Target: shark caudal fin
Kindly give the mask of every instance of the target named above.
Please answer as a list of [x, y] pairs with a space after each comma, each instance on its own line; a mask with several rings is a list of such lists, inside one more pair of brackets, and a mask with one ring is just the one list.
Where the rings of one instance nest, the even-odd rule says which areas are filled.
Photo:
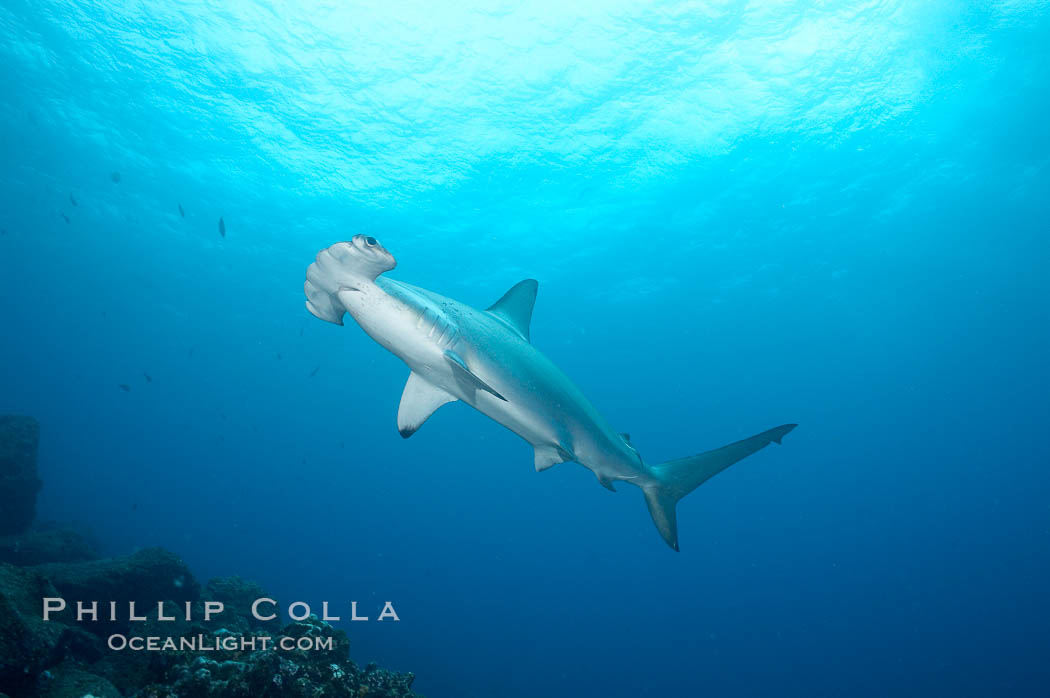
[[650, 514], [663, 539], [675, 550], [679, 550], [677, 530], [676, 511], [677, 502], [709, 479], [731, 465], [763, 448], [772, 442], [781, 443], [782, 438], [795, 428], [797, 424], [785, 424], [723, 447], [697, 455], [650, 466], [657, 483], [643, 488]]

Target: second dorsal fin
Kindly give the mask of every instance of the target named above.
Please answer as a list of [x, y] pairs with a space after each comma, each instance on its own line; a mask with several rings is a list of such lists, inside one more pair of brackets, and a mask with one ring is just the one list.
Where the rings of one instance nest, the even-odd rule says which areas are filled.
[[526, 279], [515, 285], [487, 310], [513, 329], [527, 341], [530, 341], [530, 324], [538, 287], [538, 282], [533, 279]]

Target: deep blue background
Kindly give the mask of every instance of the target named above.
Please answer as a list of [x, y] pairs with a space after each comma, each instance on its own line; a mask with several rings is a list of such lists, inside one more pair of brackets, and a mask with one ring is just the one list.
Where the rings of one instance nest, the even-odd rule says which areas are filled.
[[[201, 578], [236, 573], [257, 580], [281, 600], [395, 602], [403, 622], [351, 626], [354, 658], [418, 673], [417, 688], [431, 696], [1043, 695], [1050, 678], [1050, 396], [1050, 240], [1050, 17], [1045, 2], [922, 2], [626, 4], [511, 4], [479, 10], [422, 5], [229, 2], [213, 7], [163, 0], [64, 3], [13, 1], [0, 8], [0, 178], [0, 411], [33, 414], [43, 422], [41, 516], [89, 526], [112, 554], [158, 543], [180, 553]], [[681, 555], [662, 544], [635, 489], [612, 495], [572, 463], [536, 475], [528, 445], [462, 405], [443, 407], [412, 440], [398, 438], [394, 417], [407, 370], [357, 329], [321, 324], [302, 309], [302, 274], [318, 249], [362, 231], [377, 236], [400, 261], [393, 276], [483, 307], [524, 276], [541, 280], [531, 335], [651, 463], [692, 454], [788, 421], [802, 425], [788, 438], [709, 482], [680, 505]]]

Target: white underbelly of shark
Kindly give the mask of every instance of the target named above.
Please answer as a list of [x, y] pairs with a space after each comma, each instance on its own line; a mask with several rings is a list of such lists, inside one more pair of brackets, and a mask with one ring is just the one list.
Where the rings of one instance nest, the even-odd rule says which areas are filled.
[[489, 309], [479, 310], [432, 292], [380, 276], [396, 266], [395, 258], [372, 237], [360, 235], [322, 250], [308, 269], [305, 287], [307, 309], [318, 318], [341, 326], [346, 312], [377, 342], [403, 360], [411, 370], [398, 410], [397, 425], [402, 437], [410, 437], [440, 406], [459, 399], [526, 439], [535, 449], [535, 469], [540, 472], [560, 462], [575, 461], [592, 471], [602, 485], [613, 491], [615, 481], [625, 481], [642, 488], [653, 521], [665, 542], [679, 551], [676, 516], [677, 501], [728, 466], [782, 438], [797, 425], [785, 424], [716, 450], [662, 464], [646, 465], [625, 434], [617, 433], [566, 376], [530, 343], [529, 328], [538, 285], [533, 279], [519, 282]]

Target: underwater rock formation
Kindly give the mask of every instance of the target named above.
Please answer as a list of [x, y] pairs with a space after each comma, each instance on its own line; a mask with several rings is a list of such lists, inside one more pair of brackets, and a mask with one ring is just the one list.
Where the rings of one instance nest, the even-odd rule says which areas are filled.
[[36, 698], [84, 698], [88, 696], [95, 698], [121, 698], [122, 694], [110, 681], [98, 675], [85, 670], [74, 661], [66, 661], [49, 671], [36, 694]]
[[[183, 561], [173, 554], [160, 548], [151, 548], [139, 551], [129, 556], [76, 563], [50, 563], [36, 567], [57, 589], [62, 597], [75, 600], [92, 600], [119, 601], [125, 609], [132, 600], [142, 608], [155, 607], [158, 601], [182, 602], [199, 600], [201, 588]], [[116, 624], [124, 626], [128, 622], [126, 616]], [[72, 615], [72, 607], [63, 613]]]
[[[413, 698], [413, 674], [393, 673], [370, 664], [362, 669], [350, 659], [350, 643], [345, 632], [311, 616], [299, 622], [260, 621], [250, 613], [253, 600], [269, 596], [259, 585], [236, 577], [213, 578], [202, 588], [180, 557], [160, 548], [144, 549], [128, 556], [100, 559], [88, 540], [70, 530], [48, 530], [0, 535], [0, 698], [173, 698]], [[12, 507], [1, 512], [22, 511], [18, 532], [30, 523], [40, 482], [36, 480], [35, 459], [37, 426], [32, 419], [0, 417], [0, 478], [14, 474], [22, 484], [20, 497], [31, 499], [25, 518], [26, 504], [11, 496]], [[114, 650], [109, 641], [115, 636], [198, 638], [195, 646], [157, 651]], [[98, 620], [76, 618], [75, 603], [99, 601]], [[43, 599], [66, 599], [67, 607], [43, 619]], [[205, 621], [205, 603], [222, 602], [225, 611]], [[159, 620], [157, 602], [166, 601], [165, 612], [176, 620]], [[143, 620], [129, 620], [129, 603], [133, 600]], [[322, 641], [309, 649], [296, 649], [295, 640]], [[291, 648], [277, 649], [278, 638], [292, 638]], [[237, 648], [221, 649], [221, 641], [237, 638]], [[118, 602], [116, 619], [109, 619], [109, 601]], [[244, 642], [259, 637], [259, 644]]]
[[0, 691], [17, 695], [35, 682], [36, 676], [45, 670], [54, 660], [63, 631], [61, 626], [43, 621], [40, 612], [42, 598], [55, 595], [56, 591], [44, 576], [33, 570], [0, 563]]
[[0, 535], [19, 533], [28, 528], [35, 515], [36, 496], [42, 485], [37, 475], [37, 453], [39, 438], [39, 424], [34, 418], [21, 416], [0, 416]]
[[[269, 597], [259, 584], [235, 576], [212, 579], [208, 581], [203, 595], [205, 599], [222, 602], [227, 609], [250, 609], [252, 604], [256, 599]], [[239, 613], [232, 615], [224, 614], [222, 617], [203, 623], [210, 628], [223, 628], [235, 633], [243, 633], [253, 630], [266, 630], [270, 632], [280, 631], [280, 620], [261, 621], [250, 613]]]
[[391, 672], [370, 664], [362, 669], [349, 659], [349, 642], [344, 631], [335, 629], [312, 615], [306, 620], [289, 624], [280, 631], [281, 637], [320, 637], [332, 639], [332, 650], [285, 651], [257, 650], [248, 653], [228, 652], [204, 654], [191, 652], [164, 654], [163, 669], [154, 663], [160, 683], [150, 684], [134, 694], [135, 698], [164, 698], [172, 693], [210, 698], [322, 698], [333, 697], [410, 698], [418, 695], [411, 691], [414, 675]]
[[20, 534], [0, 536], [0, 561], [16, 565], [25, 566], [56, 562], [83, 562], [98, 559], [99, 555], [93, 544], [80, 534], [72, 530], [63, 528], [46, 530], [30, 530]]
[[[260, 586], [236, 577], [213, 579], [202, 589], [177, 557], [156, 547], [125, 557], [84, 563], [50, 564], [26, 568], [0, 563], [0, 696], [39, 698], [70, 696], [169, 698], [174, 695], [201, 698], [365, 698], [413, 698], [414, 675], [391, 672], [370, 664], [362, 668], [349, 659], [350, 643], [346, 633], [313, 616], [283, 625], [280, 621], [259, 621], [250, 614], [252, 600], [267, 596]], [[148, 620], [129, 622], [125, 615], [113, 622], [106, 618], [77, 622], [71, 608], [51, 615], [51, 621], [42, 621], [41, 606], [43, 597], [116, 600], [123, 604], [146, 596], [176, 592], [182, 610], [190, 600], [191, 621], [179, 610], [174, 621], [158, 621], [156, 601], [144, 603], [140, 610]], [[196, 647], [150, 652], [112, 649], [108, 644], [111, 634], [120, 632], [142, 637], [198, 638]], [[324, 638], [329, 644], [307, 649], [276, 649], [277, 638]], [[220, 600], [226, 608], [220, 616], [204, 621], [204, 603]], [[237, 638], [238, 647], [226, 650], [218, 647], [223, 638]], [[268, 638], [266, 645], [243, 646], [250, 638]], [[181, 577], [182, 586], [165, 583]]]

